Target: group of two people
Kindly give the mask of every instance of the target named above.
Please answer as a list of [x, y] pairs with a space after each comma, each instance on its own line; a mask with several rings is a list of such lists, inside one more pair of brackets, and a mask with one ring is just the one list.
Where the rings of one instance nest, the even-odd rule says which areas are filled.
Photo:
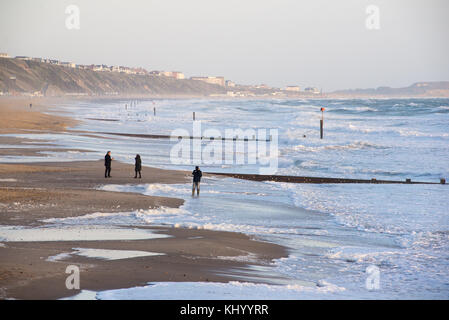
[[[108, 151], [105, 156], [105, 178], [109, 178], [111, 177], [110, 172], [111, 174], [111, 164], [113, 159], [111, 156], [111, 151]], [[133, 178], [137, 178], [138, 173], [139, 174], [139, 178], [143, 178], [141, 176], [141, 158], [139, 154], [137, 154], [135, 158], [135, 177]]]
[[[194, 196], [195, 190], [197, 191], [197, 195], [199, 196], [200, 190], [200, 184], [202, 176], [202, 173], [198, 166], [196, 166], [194, 171], [192, 172], [193, 180], [192, 192], [192, 196]], [[111, 151], [108, 151], [105, 156], [105, 178], [111, 177], [110, 172], [111, 174], [111, 164], [113, 159], [111, 156]], [[137, 154], [135, 158], [135, 177], [136, 179], [138, 174], [140, 179], [141, 178], [141, 174], [142, 164], [141, 158], [139, 154]]]

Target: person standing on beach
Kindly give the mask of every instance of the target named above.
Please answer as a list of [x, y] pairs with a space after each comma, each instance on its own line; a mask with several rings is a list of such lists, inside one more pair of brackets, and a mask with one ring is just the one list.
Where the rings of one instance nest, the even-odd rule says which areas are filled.
[[113, 159], [111, 156], [111, 151], [108, 151], [106, 155], [105, 156], [105, 178], [112, 177], [110, 176], [111, 168], [111, 163]]
[[199, 196], [200, 190], [200, 183], [202, 175], [202, 173], [198, 166], [196, 166], [194, 171], [192, 172], [193, 180], [192, 192], [192, 196], [194, 196], [195, 190], [196, 187], [197, 193], [198, 197]]
[[133, 178], [137, 178], [137, 173], [139, 173], [139, 180], [141, 177], [141, 158], [139, 154], [137, 154], [135, 158], [135, 177]]

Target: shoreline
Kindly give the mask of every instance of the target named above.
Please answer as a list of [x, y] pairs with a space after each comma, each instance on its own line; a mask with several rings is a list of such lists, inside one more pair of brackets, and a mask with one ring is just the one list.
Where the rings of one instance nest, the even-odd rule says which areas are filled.
[[[226, 282], [250, 277], [252, 282], [264, 283], [276, 280], [277, 275], [266, 274], [260, 275], [250, 270], [250, 265], [268, 265], [272, 260], [288, 256], [288, 249], [279, 245], [257, 240], [241, 233], [180, 228], [169, 226], [151, 226], [119, 226], [123, 228], [147, 229], [157, 234], [166, 234], [168, 238], [125, 240], [29, 241], [0, 241], [0, 299], [55, 299], [77, 295], [81, 290], [66, 290], [65, 283], [67, 265], [74, 264], [79, 266], [81, 271], [81, 289], [98, 291], [132, 287], [160, 281], [207, 281]], [[0, 227], [13, 228], [17, 227], [44, 232], [48, 224], [41, 220], [82, 216], [92, 213], [117, 213], [165, 207], [178, 208], [184, 203], [182, 199], [148, 196], [140, 194], [97, 190], [98, 185], [111, 184], [187, 183], [191, 178], [188, 172], [143, 167], [141, 179], [133, 179], [134, 169], [132, 165], [113, 161], [111, 178], [105, 179], [103, 160], [91, 161], [9, 163], [0, 163]], [[10, 102], [0, 99], [0, 113], [3, 123], [8, 124], [0, 132], [0, 142], [5, 145], [19, 144], [25, 148], [4, 148], [0, 150], [4, 154], [19, 156], [31, 155], [44, 149], [68, 151], [62, 148], [46, 145], [44, 141], [2, 135], [21, 133], [35, 129], [47, 132], [70, 132], [69, 128], [78, 122], [70, 118], [41, 113], [57, 108], [20, 99]], [[111, 260], [71, 255], [67, 259], [58, 261], [46, 261], [50, 257], [73, 252], [74, 248], [83, 248], [117, 250], [154, 251], [164, 255]], [[243, 256], [256, 256], [256, 260], [240, 261], [233, 258]], [[33, 103], [32, 111], [28, 110], [28, 103]], [[31, 142], [34, 148], [26, 148]]]

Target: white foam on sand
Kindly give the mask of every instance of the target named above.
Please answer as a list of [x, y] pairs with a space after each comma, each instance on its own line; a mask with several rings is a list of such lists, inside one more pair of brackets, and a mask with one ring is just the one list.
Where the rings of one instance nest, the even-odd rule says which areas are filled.
[[13, 226], [0, 226], [0, 241], [6, 241], [10, 242], [17, 241], [23, 242], [38, 241], [85, 241], [108, 240], [137, 240], [163, 238], [171, 237], [169, 235], [159, 234], [154, 234], [150, 229], [132, 228], [128, 228], [93, 226], [58, 226], [34, 228], [29, 228]]
[[328, 283], [321, 283], [320, 286], [312, 287], [297, 285], [278, 285], [258, 284], [246, 282], [231, 281], [227, 283], [205, 282], [164, 282], [150, 283], [146, 286], [104, 291], [96, 293], [84, 290], [79, 294], [69, 298], [74, 300], [83, 299], [114, 300], [181, 300], [187, 297], [191, 300], [214, 300], [219, 299], [248, 300], [284, 300], [307, 299], [330, 299], [335, 298], [335, 294], [340, 294], [344, 293], [345, 289]]
[[47, 261], [58, 261], [67, 259], [74, 255], [82, 256], [90, 258], [102, 259], [107, 260], [116, 260], [134, 258], [147, 256], [151, 256], [164, 255], [163, 253], [159, 253], [143, 251], [125, 250], [96, 249], [88, 248], [73, 248], [74, 251], [70, 253], [62, 253], [48, 258]]
[[64, 260], [70, 258], [71, 254], [72, 253], [65, 252], [64, 253], [56, 254], [58, 255], [51, 256], [46, 259], [46, 261], [52, 262]]

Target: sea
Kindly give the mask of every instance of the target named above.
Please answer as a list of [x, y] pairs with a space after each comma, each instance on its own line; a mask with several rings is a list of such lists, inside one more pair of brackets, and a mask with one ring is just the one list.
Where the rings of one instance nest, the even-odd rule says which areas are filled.
[[[51, 113], [68, 114], [81, 121], [73, 133], [47, 134], [32, 132], [13, 136], [44, 140], [46, 144], [81, 150], [65, 152], [42, 152], [36, 157], [0, 156], [0, 162], [99, 160], [110, 150], [114, 159], [133, 164], [136, 153], [141, 155], [143, 165], [166, 169], [192, 170], [198, 164], [203, 172], [218, 172], [259, 174], [264, 166], [275, 165], [273, 174], [281, 175], [344, 178], [433, 182], [437, 184], [301, 184], [266, 181], [261, 182], [207, 175], [202, 179], [200, 197], [191, 197], [191, 184], [141, 184], [117, 185], [101, 180], [98, 189], [182, 198], [186, 202], [179, 208], [162, 208], [120, 213], [95, 213], [76, 218], [52, 219], [48, 223], [60, 227], [91, 225], [112, 228], [123, 225], [154, 225], [240, 232], [259, 240], [280, 244], [288, 248], [288, 256], [265, 264], [232, 271], [241, 277], [228, 283], [150, 283], [146, 286], [91, 293], [87, 296], [99, 299], [222, 299], [232, 297], [236, 299], [449, 299], [449, 184], [439, 184], [441, 178], [449, 179], [449, 99], [237, 99], [209, 98], [205, 99], [112, 99], [82, 100], [62, 103]], [[226, 149], [224, 140], [227, 130], [241, 133], [230, 143], [240, 141], [245, 146], [241, 149]], [[258, 259], [245, 251], [239, 257], [217, 257], [251, 263]], [[172, 139], [151, 137], [151, 135], [174, 135]], [[320, 139], [320, 119], [324, 124], [324, 137]], [[133, 134], [141, 136], [112, 135], [112, 133]], [[179, 150], [182, 142], [188, 151]], [[27, 147], [41, 147], [30, 143]], [[99, 178], [104, 173], [99, 167]], [[186, 135], [195, 139], [177, 137]]]

